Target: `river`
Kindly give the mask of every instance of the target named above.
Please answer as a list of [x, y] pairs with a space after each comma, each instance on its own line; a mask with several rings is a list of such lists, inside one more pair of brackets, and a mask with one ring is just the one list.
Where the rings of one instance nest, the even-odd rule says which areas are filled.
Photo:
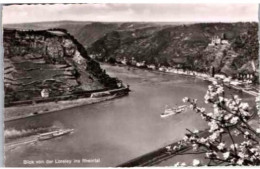
[[[171, 75], [133, 68], [129, 68], [116, 66], [102, 65], [106, 70], [109, 75], [117, 77], [125, 83], [129, 84], [131, 91], [128, 96], [100, 103], [78, 107], [36, 117], [32, 118], [24, 119], [6, 124], [6, 130], [16, 129], [17, 130], [28, 130], [31, 128], [38, 128], [52, 126], [58, 126], [64, 128], [71, 128], [75, 129], [75, 133], [57, 138], [30, 144], [22, 145], [11, 150], [5, 151], [5, 165], [9, 167], [32, 167], [36, 166], [49, 167], [73, 167], [77, 166], [94, 167], [111, 167], [115, 166], [161, 147], [178, 140], [182, 138], [186, 132], [186, 128], [192, 129], [204, 129], [207, 125], [201, 120], [200, 116], [194, 113], [189, 110], [184, 113], [164, 119], [160, 119], [160, 113], [163, 111], [166, 104], [173, 106], [182, 104], [182, 98], [186, 96], [199, 99], [198, 103], [206, 107], [208, 111], [212, 110], [209, 106], [204, 104], [203, 98], [208, 85], [208, 82], [186, 76], [176, 75]], [[254, 97], [244, 94], [242, 97], [247, 101], [252, 102]], [[44, 160], [39, 164], [35, 164], [36, 160]], [[72, 161], [69, 165], [69, 160], [83, 160], [84, 161]], [[50, 160], [47, 165], [46, 160]], [[34, 164], [27, 164], [30, 162]]]

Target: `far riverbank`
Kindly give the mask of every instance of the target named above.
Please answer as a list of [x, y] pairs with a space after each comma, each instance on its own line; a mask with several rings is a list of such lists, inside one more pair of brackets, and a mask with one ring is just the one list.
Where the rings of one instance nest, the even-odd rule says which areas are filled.
[[[128, 67], [129, 70], [129, 68], [145, 70], [150, 72], [163, 74], [172, 75], [178, 75], [190, 77], [195, 78], [209, 82], [212, 82], [216, 80], [217, 79], [205, 73], [201, 73], [194, 71], [179, 71], [173, 70], [175, 71], [169, 70], [158, 70], [146, 68], [134, 66], [132, 66], [121, 64], [115, 64], [115, 66], [124, 67]], [[260, 89], [255, 86], [253, 86], [249, 89], [240, 85], [234, 85], [229, 83], [231, 82], [226, 82], [222, 79], [218, 78], [218, 80], [222, 81], [225, 87], [226, 86], [228, 88], [237, 90], [241, 92], [243, 92], [255, 97], [258, 96], [259, 92]], [[104, 65], [109, 65], [113, 66], [113, 65], [106, 63], [101, 63]]]

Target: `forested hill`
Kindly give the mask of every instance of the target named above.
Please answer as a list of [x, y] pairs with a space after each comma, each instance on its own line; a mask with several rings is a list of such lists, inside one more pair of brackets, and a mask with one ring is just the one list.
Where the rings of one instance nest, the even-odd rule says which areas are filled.
[[[207, 71], [211, 65], [215, 66], [218, 71], [229, 74], [234, 74], [241, 71], [252, 71], [252, 60], [258, 67], [258, 39], [257, 41], [258, 23], [243, 23], [204, 23], [187, 25], [173, 26], [163, 28], [154, 26], [129, 30], [115, 30], [107, 34], [92, 44], [88, 51], [93, 56], [102, 61], [108, 60], [110, 58], [117, 60], [121, 60], [125, 58], [130, 61], [133, 57], [138, 62], [144, 61], [148, 64], [162, 65], [167, 66], [172, 66], [180, 64], [189, 69], [203, 71]], [[222, 40], [226, 40], [229, 44], [222, 44], [211, 46], [210, 45], [212, 38], [217, 36]]]
[[[4, 27], [23, 29], [27, 30], [32, 29], [36, 30], [50, 28], [62, 28], [68, 30], [87, 50], [91, 56], [96, 56], [96, 59], [103, 61], [110, 59], [121, 60], [125, 57], [128, 61], [133, 58], [137, 61], [144, 61], [148, 64], [171, 66], [181, 64], [188, 69], [206, 71], [213, 65], [220, 72], [224, 72], [228, 74], [235, 74], [239, 72], [252, 72], [252, 60], [255, 64], [255, 67], [258, 67], [258, 38], [257, 36], [258, 24], [255, 22], [221, 23], [190, 23], [178, 22], [174, 23], [124, 22], [89, 22], [67, 21], [59, 21], [57, 22], [46, 22], [4, 25]], [[229, 45], [208, 46], [211, 40], [215, 36], [228, 41]]]
[[160, 22], [156, 23], [150, 22], [102, 22], [80, 21], [53, 21], [51, 22], [37, 22], [27, 23], [11, 24], [7, 24], [3, 25], [5, 29], [6, 28], [18, 29], [27, 30], [41, 30], [55, 28], [60, 28], [65, 29], [77, 39], [83, 46], [87, 48], [88, 47], [95, 41], [99, 39], [109, 32], [116, 30], [128, 30], [147, 27], [152, 26], [162, 27], [167, 26], [171, 26], [183, 24], [183, 22]]

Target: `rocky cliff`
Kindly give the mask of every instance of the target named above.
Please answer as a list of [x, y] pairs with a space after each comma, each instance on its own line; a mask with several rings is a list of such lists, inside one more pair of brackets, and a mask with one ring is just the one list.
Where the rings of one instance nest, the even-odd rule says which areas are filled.
[[12, 29], [5, 29], [3, 41], [4, 45], [4, 77], [5, 99], [6, 103], [14, 101], [30, 100], [41, 97], [41, 91], [44, 89], [49, 91], [49, 97], [59, 97], [67, 95], [72, 95], [79, 92], [109, 89], [113, 88], [117, 88], [117, 79], [109, 77], [104, 70], [101, 69], [99, 64], [90, 58], [82, 45], [72, 36], [66, 31], [62, 29], [58, 29], [33, 31], [20, 31]]
[[[258, 23], [204, 23], [187, 25], [173, 26], [162, 28], [154, 27], [150, 27], [127, 30], [116, 30], [106, 34], [106, 35], [95, 42], [92, 45], [88, 50], [91, 55], [102, 61], [112, 58], [115, 60], [121, 60], [125, 58], [130, 61], [133, 57], [137, 61], [144, 61], [148, 64], [162, 65], [167, 66], [175, 66], [179, 64], [188, 69], [200, 71], [207, 71], [212, 65], [216, 68], [218, 72], [222, 72], [231, 75], [242, 71], [241, 67], [243, 67], [243, 71], [250, 71], [251, 67], [249, 62], [253, 61], [257, 68], [258, 64], [258, 42], [257, 37]], [[220, 44], [212, 46], [209, 46], [212, 38], [217, 36], [229, 43], [227, 44]]]

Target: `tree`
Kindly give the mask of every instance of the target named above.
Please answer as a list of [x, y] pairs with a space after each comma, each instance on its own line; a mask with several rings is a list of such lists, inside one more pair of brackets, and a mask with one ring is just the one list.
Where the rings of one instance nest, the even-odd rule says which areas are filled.
[[113, 57], [109, 57], [107, 61], [107, 62], [111, 64], [115, 64], [116, 63], [116, 59]]
[[[251, 112], [248, 103], [242, 102], [240, 98], [236, 95], [229, 98], [225, 97], [224, 88], [219, 82], [215, 81], [212, 85], [209, 86], [205, 97], [205, 103], [213, 105], [213, 112], [206, 113], [205, 108], [198, 106], [197, 101], [198, 100], [185, 97], [182, 102], [188, 103], [191, 109], [195, 112], [201, 115], [202, 119], [208, 122], [209, 127], [205, 132], [201, 133], [197, 130], [193, 131], [189, 130], [185, 137], [181, 140], [177, 146], [169, 147], [165, 147], [168, 151], [177, 153], [183, 146], [192, 145], [194, 154], [204, 154], [207, 161], [207, 166], [214, 165], [242, 165], [255, 166], [260, 165], [260, 148], [259, 144], [260, 136], [260, 126], [257, 130], [248, 123], [251, 118], [255, 117], [256, 113], [255, 112]], [[192, 164], [196, 166], [203, 165], [199, 159], [194, 159]], [[260, 99], [259, 95], [256, 99], [256, 107], [259, 111], [260, 105]], [[184, 165], [184, 163], [176, 163], [176, 165]], [[257, 116], [260, 116], [259, 112]]]

